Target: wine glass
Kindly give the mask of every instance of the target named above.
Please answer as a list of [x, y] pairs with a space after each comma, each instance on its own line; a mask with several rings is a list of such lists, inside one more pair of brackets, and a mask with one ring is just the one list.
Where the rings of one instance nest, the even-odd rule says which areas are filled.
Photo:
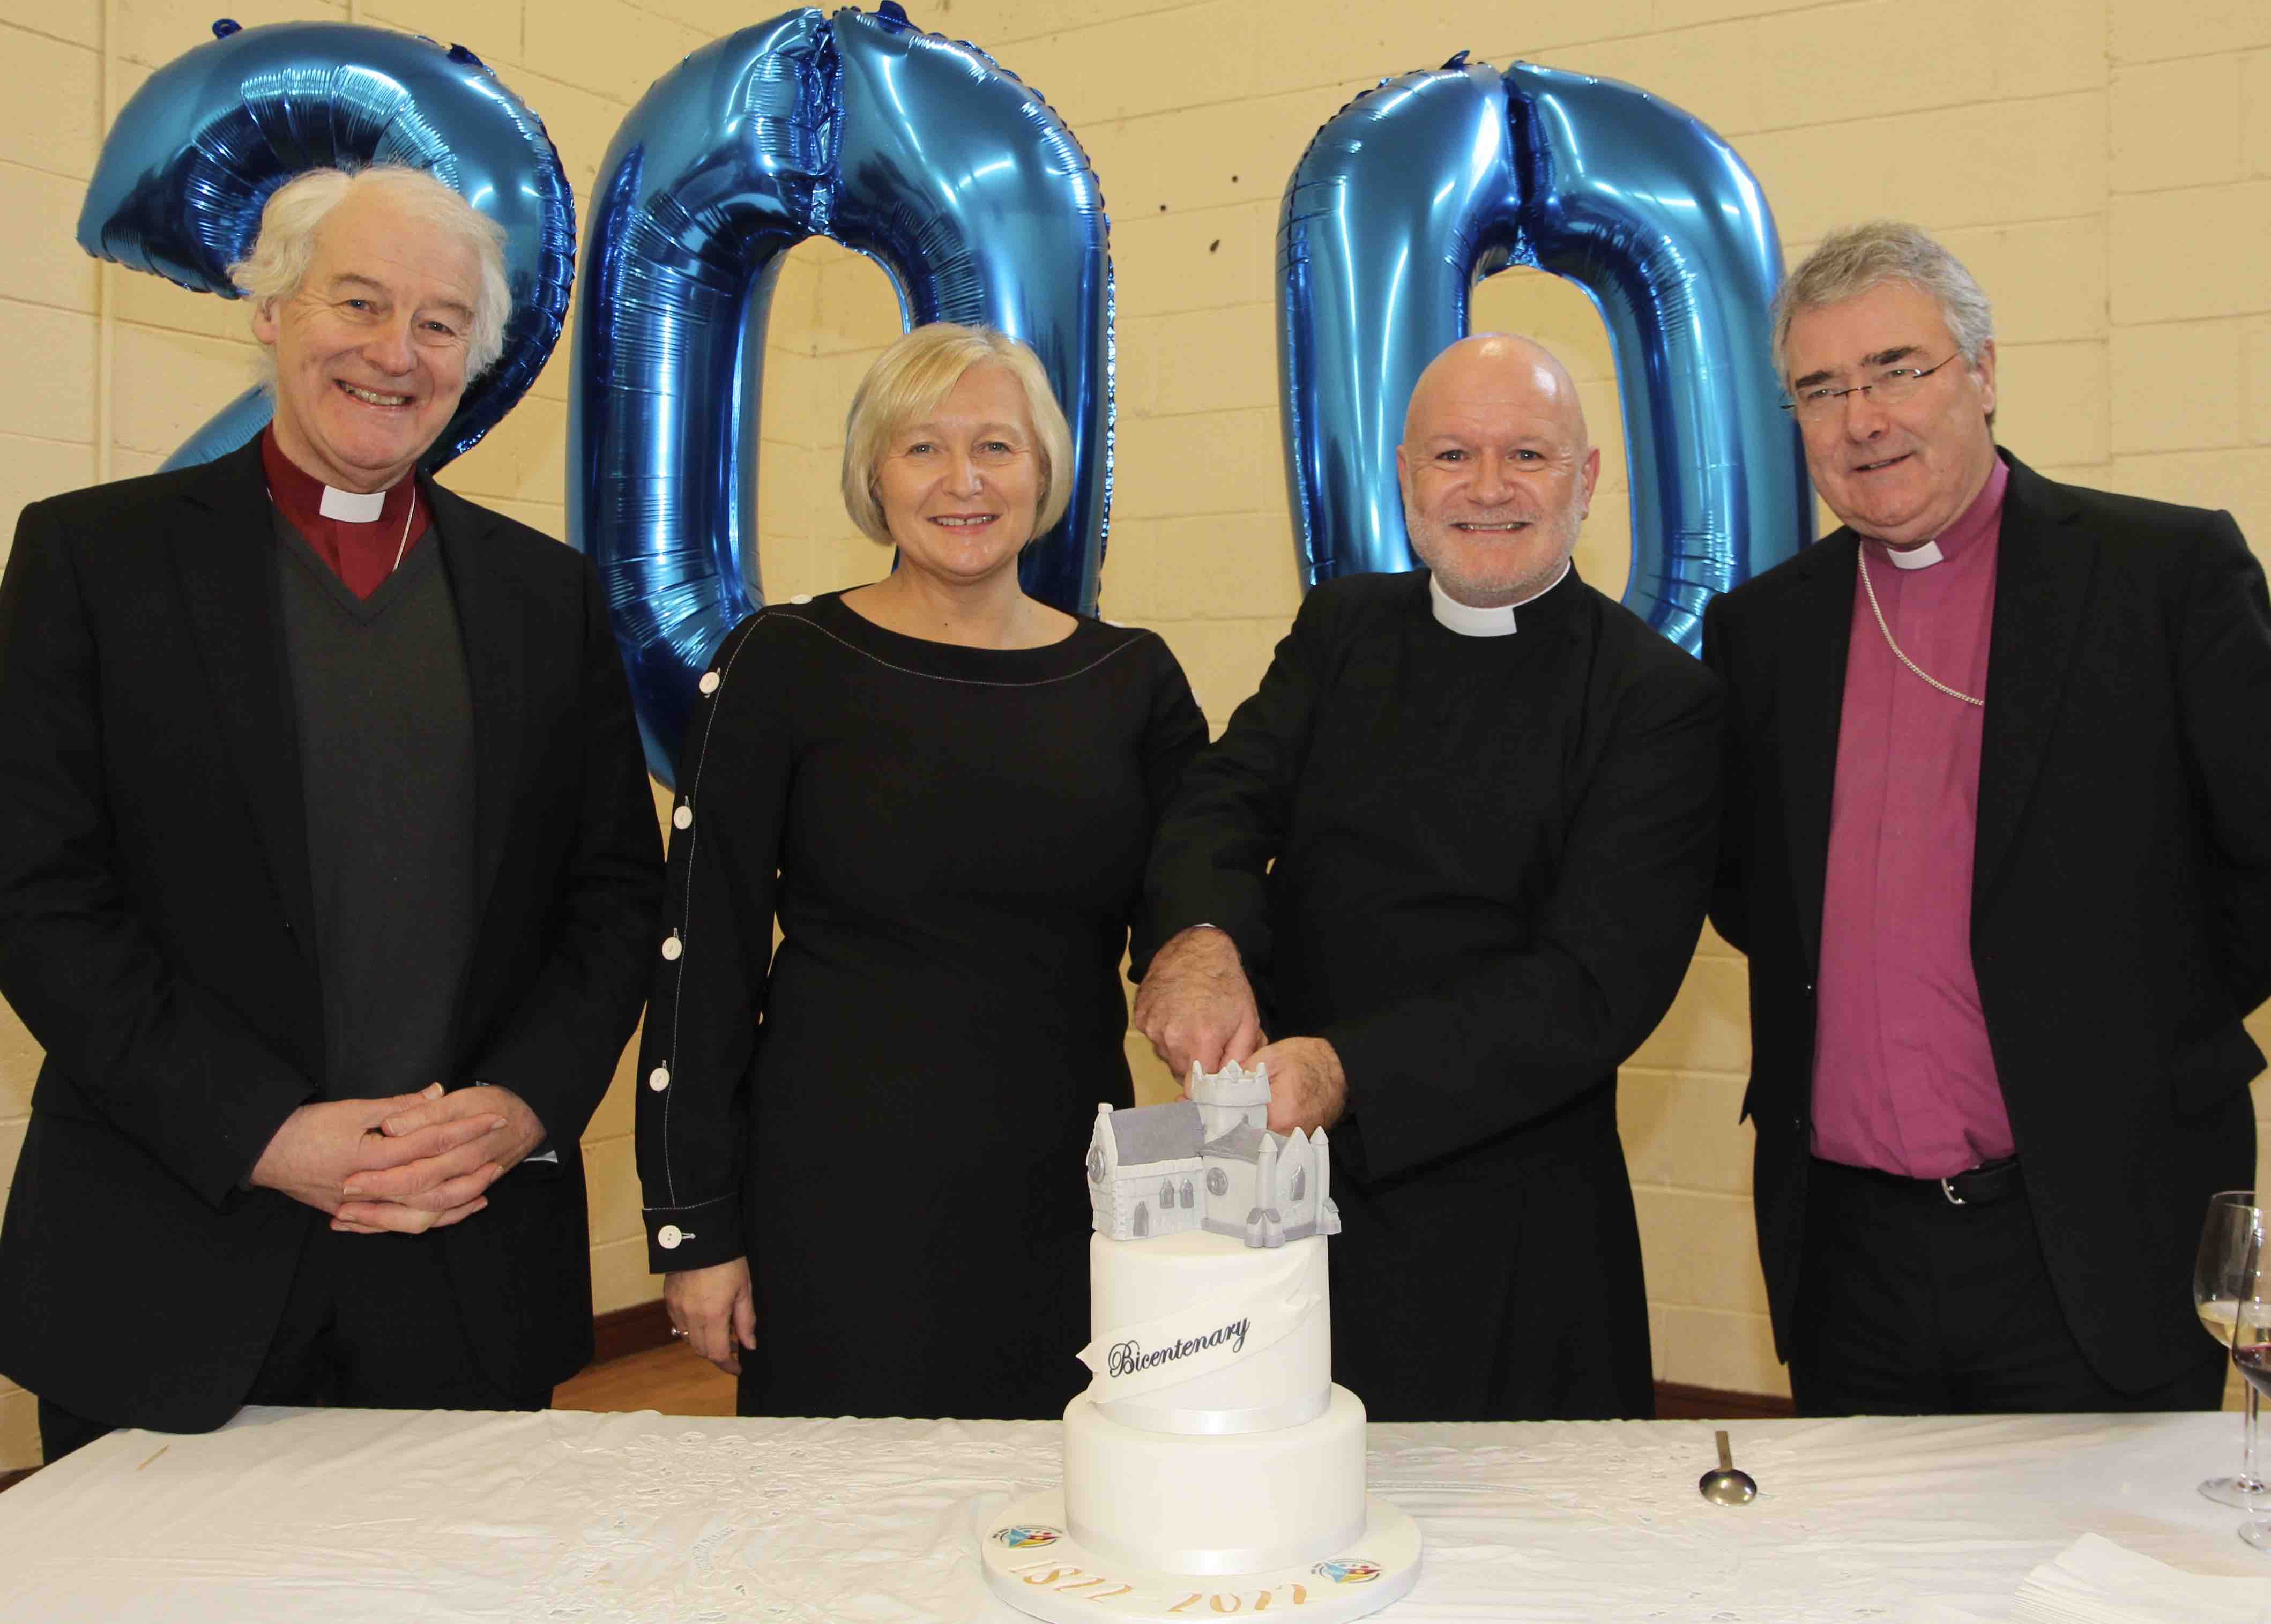
[[[2224, 1191], [2211, 1196], [2193, 1276], [2193, 1297], [2203, 1328], [2226, 1350], [2248, 1338], [2237, 1336], [2245, 1275], [2252, 1250], [2260, 1253], [2262, 1218], [2252, 1191]], [[2242, 1467], [2238, 1474], [2211, 1479], [2199, 1485], [2200, 1494], [2217, 1503], [2251, 1510], [2260, 1504], [2271, 1506], [2271, 1492], [2257, 1471], [2260, 1392], [2252, 1382], [2246, 1388]], [[2271, 1309], [2263, 1309], [2258, 1299], [2250, 1312], [2251, 1333], [2261, 1333], [2271, 1322]]]
[[[2251, 1418], [2260, 1395], [2271, 1392], [2271, 1257], [2267, 1257], [2265, 1212], [2259, 1209], [2245, 1209], [2252, 1214], [2243, 1263], [2236, 1277], [2231, 1357], [2248, 1386]], [[2260, 1518], [2243, 1525], [2238, 1531], [2242, 1540], [2260, 1550], [2271, 1552], [2271, 1518]]]

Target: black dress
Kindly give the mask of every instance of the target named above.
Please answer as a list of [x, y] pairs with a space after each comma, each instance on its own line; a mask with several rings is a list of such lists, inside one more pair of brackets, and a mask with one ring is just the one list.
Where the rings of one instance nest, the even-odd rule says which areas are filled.
[[830, 596], [756, 615], [722, 645], [689, 725], [674, 810], [663, 950], [642, 1045], [637, 1142], [652, 1266], [660, 1272], [749, 1257], [756, 1305], [756, 1352], [742, 1353], [742, 1413], [1054, 1418], [1085, 1382], [1087, 1207], [1079, 1166], [1098, 1102], [1129, 1103], [1121, 965], [1153, 826], [1206, 727], [1176, 660], [1157, 635], [1080, 619], [1068, 638], [1041, 648], [1001, 651], [936, 644], [878, 628]]

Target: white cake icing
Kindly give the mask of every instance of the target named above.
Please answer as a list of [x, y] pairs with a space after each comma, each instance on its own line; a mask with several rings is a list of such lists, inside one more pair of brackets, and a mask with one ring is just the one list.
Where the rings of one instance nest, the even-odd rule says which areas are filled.
[[1085, 1394], [1068, 1405], [1064, 1419], [1064, 1502], [1068, 1531], [1085, 1549], [1113, 1561], [1174, 1573], [1203, 1576], [1243, 1574], [1316, 1561], [1347, 1549], [1366, 1531], [1365, 1412], [1361, 1403], [1344, 1389], [1331, 1387], [1325, 1413], [1297, 1426], [1212, 1437], [1145, 1431], [1106, 1419]]
[[1091, 1331], [1097, 1337], [1114, 1337], [1127, 1358], [1127, 1339], [1116, 1330], [1187, 1319], [1186, 1337], [1206, 1334], [1216, 1325], [1254, 1317], [1253, 1304], [1285, 1304], [1292, 1325], [1269, 1340], [1252, 1325], [1236, 1361], [1120, 1398], [1098, 1397], [1098, 1412], [1110, 1420], [1153, 1432], [1180, 1434], [1237, 1433], [1299, 1425], [1325, 1412], [1330, 1395], [1330, 1324], [1326, 1240], [1316, 1235], [1273, 1249], [1254, 1248], [1219, 1234], [1197, 1230], [1137, 1243], [1091, 1236]]
[[1085, 1550], [1147, 1569], [1197, 1576], [1240, 1574], [1312, 1561], [1345, 1549], [1366, 1528], [1363, 1404], [1330, 1382], [1330, 1321], [1326, 1240], [1318, 1234], [1269, 1248], [1197, 1229], [1140, 1241], [1091, 1237], [1091, 1344], [1081, 1355], [1095, 1373], [1091, 1388], [1065, 1411], [1064, 1507], [1069, 1531]]
[[1091, 1208], [1091, 1342], [1079, 1352], [1092, 1382], [1063, 1414], [1063, 1486], [1008, 1507], [980, 1544], [988, 1585], [1001, 1600], [1051, 1624], [1178, 1624], [1204, 1600], [1209, 1614], [1286, 1605], [1311, 1624], [1349, 1624], [1405, 1595], [1418, 1575], [1422, 1539], [1411, 1518], [1365, 1494], [1365, 1410], [1358, 1397], [1330, 1382], [1330, 1305], [1326, 1237], [1339, 1232], [1326, 1134], [1270, 1131], [1268, 1073], [1232, 1063], [1210, 1076], [1193, 1068], [1185, 1099], [1125, 1111], [1100, 1105], [1084, 1166]]

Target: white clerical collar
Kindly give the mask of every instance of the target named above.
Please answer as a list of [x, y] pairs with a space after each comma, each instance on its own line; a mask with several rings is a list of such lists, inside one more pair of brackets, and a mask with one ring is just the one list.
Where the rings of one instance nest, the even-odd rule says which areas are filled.
[[1883, 549], [1890, 562], [1899, 569], [1906, 570], [1923, 570], [1943, 562], [1944, 555], [1935, 538], [1926, 540], [1920, 545], [1903, 549], [1887, 546]]
[[1566, 558], [1561, 570], [1550, 583], [1513, 605], [1481, 608], [1466, 604], [1450, 596], [1431, 572], [1429, 583], [1432, 612], [1438, 622], [1459, 636], [1489, 637], [1512, 635], [1518, 629], [1515, 610], [1552, 591], [1567, 574], [1571, 564]]
[[325, 484], [318, 509], [323, 517], [346, 522], [362, 523], [376, 522], [382, 516], [387, 493], [383, 490], [365, 494], [341, 489]]

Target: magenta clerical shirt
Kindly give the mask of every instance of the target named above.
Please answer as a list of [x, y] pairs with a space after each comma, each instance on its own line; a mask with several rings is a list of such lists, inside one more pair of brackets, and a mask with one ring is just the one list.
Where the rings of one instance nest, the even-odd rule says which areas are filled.
[[[1813, 1106], [1813, 1153], [1828, 1160], [1919, 1178], [1940, 1178], [2013, 1152], [2013, 1133], [1995, 1070], [1969, 950], [1969, 923], [1984, 711], [1939, 691], [1902, 664], [1886, 641], [1857, 570], [1831, 815], [1822, 919]], [[1977, 499], [1932, 543], [1905, 555], [1864, 539], [1860, 555], [1893, 637], [1914, 664], [1947, 686], [1986, 700], [1997, 553], [2007, 470], [1999, 458]]]

